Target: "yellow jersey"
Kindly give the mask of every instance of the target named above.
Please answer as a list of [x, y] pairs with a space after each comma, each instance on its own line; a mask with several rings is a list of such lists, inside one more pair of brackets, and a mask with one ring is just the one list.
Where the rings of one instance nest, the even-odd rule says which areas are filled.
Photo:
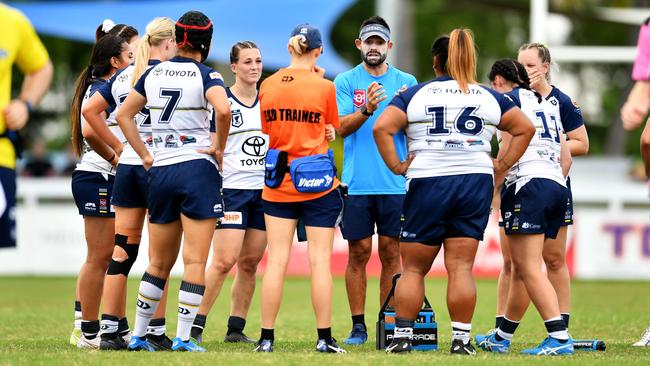
[[[0, 3], [0, 131], [0, 135], [4, 134], [6, 129], [3, 111], [11, 100], [11, 84], [12, 66], [14, 62], [24, 74], [30, 74], [45, 66], [49, 58], [47, 52], [28, 19], [20, 11]], [[15, 169], [15, 152], [11, 141], [3, 136], [0, 140], [0, 167]]]

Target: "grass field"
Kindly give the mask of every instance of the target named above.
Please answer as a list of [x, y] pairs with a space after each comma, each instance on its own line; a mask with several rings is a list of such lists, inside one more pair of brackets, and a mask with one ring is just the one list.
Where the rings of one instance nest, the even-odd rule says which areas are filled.
[[[387, 355], [374, 349], [374, 323], [378, 307], [377, 280], [370, 281], [366, 320], [371, 329], [370, 340], [364, 347], [347, 347], [348, 353], [344, 355], [319, 354], [314, 350], [316, 337], [314, 319], [310, 301], [308, 279], [292, 278], [287, 281], [283, 303], [276, 327], [275, 354], [254, 354], [251, 346], [232, 345], [222, 343], [229, 309], [229, 296], [221, 296], [210, 315], [204, 336], [207, 353], [203, 354], [104, 352], [75, 349], [67, 343], [72, 326], [72, 309], [75, 280], [70, 277], [0, 277], [0, 365], [36, 365], [40, 364], [85, 365], [222, 365], [306, 365], [317, 364], [352, 365], [427, 364], [448, 365], [462, 363], [467, 364], [505, 364], [519, 365], [542, 364], [613, 365], [650, 365], [650, 347], [640, 348], [630, 346], [650, 323], [650, 285], [646, 282], [574, 282], [571, 332], [574, 338], [598, 338], [607, 341], [607, 352], [580, 352], [573, 356], [541, 359], [518, 355], [519, 350], [535, 345], [545, 337], [545, 330], [536, 312], [531, 308], [519, 328], [510, 355], [497, 355], [480, 352], [474, 358], [449, 355], [450, 339], [450, 328], [444, 297], [446, 285], [443, 279], [427, 279], [427, 294], [436, 311], [439, 324], [440, 348], [437, 352], [415, 352], [409, 355]], [[478, 302], [473, 324], [473, 333], [487, 330], [493, 326], [496, 281], [482, 279], [478, 284]], [[333, 334], [342, 342], [351, 326], [343, 279], [335, 279]], [[246, 332], [255, 339], [259, 336], [259, 294], [256, 294], [249, 316]], [[179, 283], [176, 278], [171, 285], [172, 292], [168, 309], [168, 333], [173, 334], [176, 324], [176, 297]], [[133, 319], [135, 292], [138, 282], [134, 280], [129, 283], [129, 320]], [[223, 289], [230, 289], [229, 280]]]

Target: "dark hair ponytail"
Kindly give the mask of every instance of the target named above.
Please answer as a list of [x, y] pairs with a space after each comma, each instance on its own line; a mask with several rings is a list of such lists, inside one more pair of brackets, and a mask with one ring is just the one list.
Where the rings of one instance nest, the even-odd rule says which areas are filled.
[[112, 70], [111, 57], [119, 57], [123, 46], [126, 41], [116, 35], [106, 34], [93, 46], [90, 63], [81, 73], [77, 79], [75, 87], [75, 91], [71, 105], [70, 114], [72, 137], [72, 144], [74, 152], [77, 156], [81, 156], [83, 149], [83, 137], [81, 131], [81, 107], [83, 99], [87, 89], [93, 82], [102, 77], [108, 76]]
[[538, 103], [541, 103], [542, 97], [539, 93], [531, 88], [529, 78], [524, 66], [516, 60], [512, 59], [500, 59], [493, 64], [488, 77], [490, 81], [494, 81], [497, 75], [501, 76], [506, 80], [516, 84], [520, 87], [531, 91], [538, 97]]

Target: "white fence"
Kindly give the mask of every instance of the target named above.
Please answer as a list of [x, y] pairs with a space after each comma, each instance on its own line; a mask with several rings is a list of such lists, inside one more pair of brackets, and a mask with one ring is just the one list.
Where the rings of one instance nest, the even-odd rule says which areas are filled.
[[[587, 279], [650, 279], [650, 201], [646, 184], [628, 178], [629, 162], [624, 159], [575, 159], [572, 171], [572, 181], [575, 204], [575, 225], [570, 231], [569, 263], [575, 277]], [[82, 218], [78, 214], [71, 195], [69, 178], [34, 179], [19, 178], [17, 220], [18, 247], [14, 249], [0, 249], [0, 274], [76, 274], [86, 255]], [[488, 275], [494, 274], [499, 262], [495, 227], [489, 227], [486, 233], [486, 244], [481, 248], [477, 262], [477, 272]], [[333, 266], [336, 272], [345, 265], [337, 262], [346, 261], [347, 245], [337, 234], [334, 250]], [[134, 266], [134, 273], [142, 273], [147, 264], [146, 255], [141, 255]], [[144, 232], [140, 253], [147, 253], [148, 236]], [[295, 258], [304, 256], [304, 244], [295, 248]], [[177, 265], [174, 270], [176, 274], [180, 273], [182, 266]], [[442, 268], [437, 260], [434, 269]], [[298, 258], [295, 266], [302, 268]], [[293, 273], [302, 273], [300, 269]]]

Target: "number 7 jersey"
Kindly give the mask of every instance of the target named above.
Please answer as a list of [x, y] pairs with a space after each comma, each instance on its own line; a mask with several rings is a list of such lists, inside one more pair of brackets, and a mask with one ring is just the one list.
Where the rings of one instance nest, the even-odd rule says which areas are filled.
[[409, 153], [414, 153], [415, 157], [406, 174], [408, 179], [415, 178], [469, 174], [493, 174], [493, 164], [490, 155], [492, 138], [503, 114], [515, 106], [510, 99], [482, 85], [470, 84], [466, 93], [461, 91], [456, 81], [448, 77], [442, 77], [412, 87], [397, 96], [389, 103], [407, 113], [408, 124], [405, 131]]
[[213, 156], [197, 152], [197, 149], [207, 148], [211, 146], [210, 127], [212, 114], [211, 109], [205, 95], [206, 91], [212, 87], [225, 87], [220, 74], [212, 69], [192, 59], [177, 56], [168, 61], [159, 64], [147, 70], [138, 81], [134, 87], [135, 91], [146, 97], [150, 113], [153, 141], [155, 145], [154, 156], [154, 166], [169, 165], [196, 159], [206, 159], [217, 165]]

